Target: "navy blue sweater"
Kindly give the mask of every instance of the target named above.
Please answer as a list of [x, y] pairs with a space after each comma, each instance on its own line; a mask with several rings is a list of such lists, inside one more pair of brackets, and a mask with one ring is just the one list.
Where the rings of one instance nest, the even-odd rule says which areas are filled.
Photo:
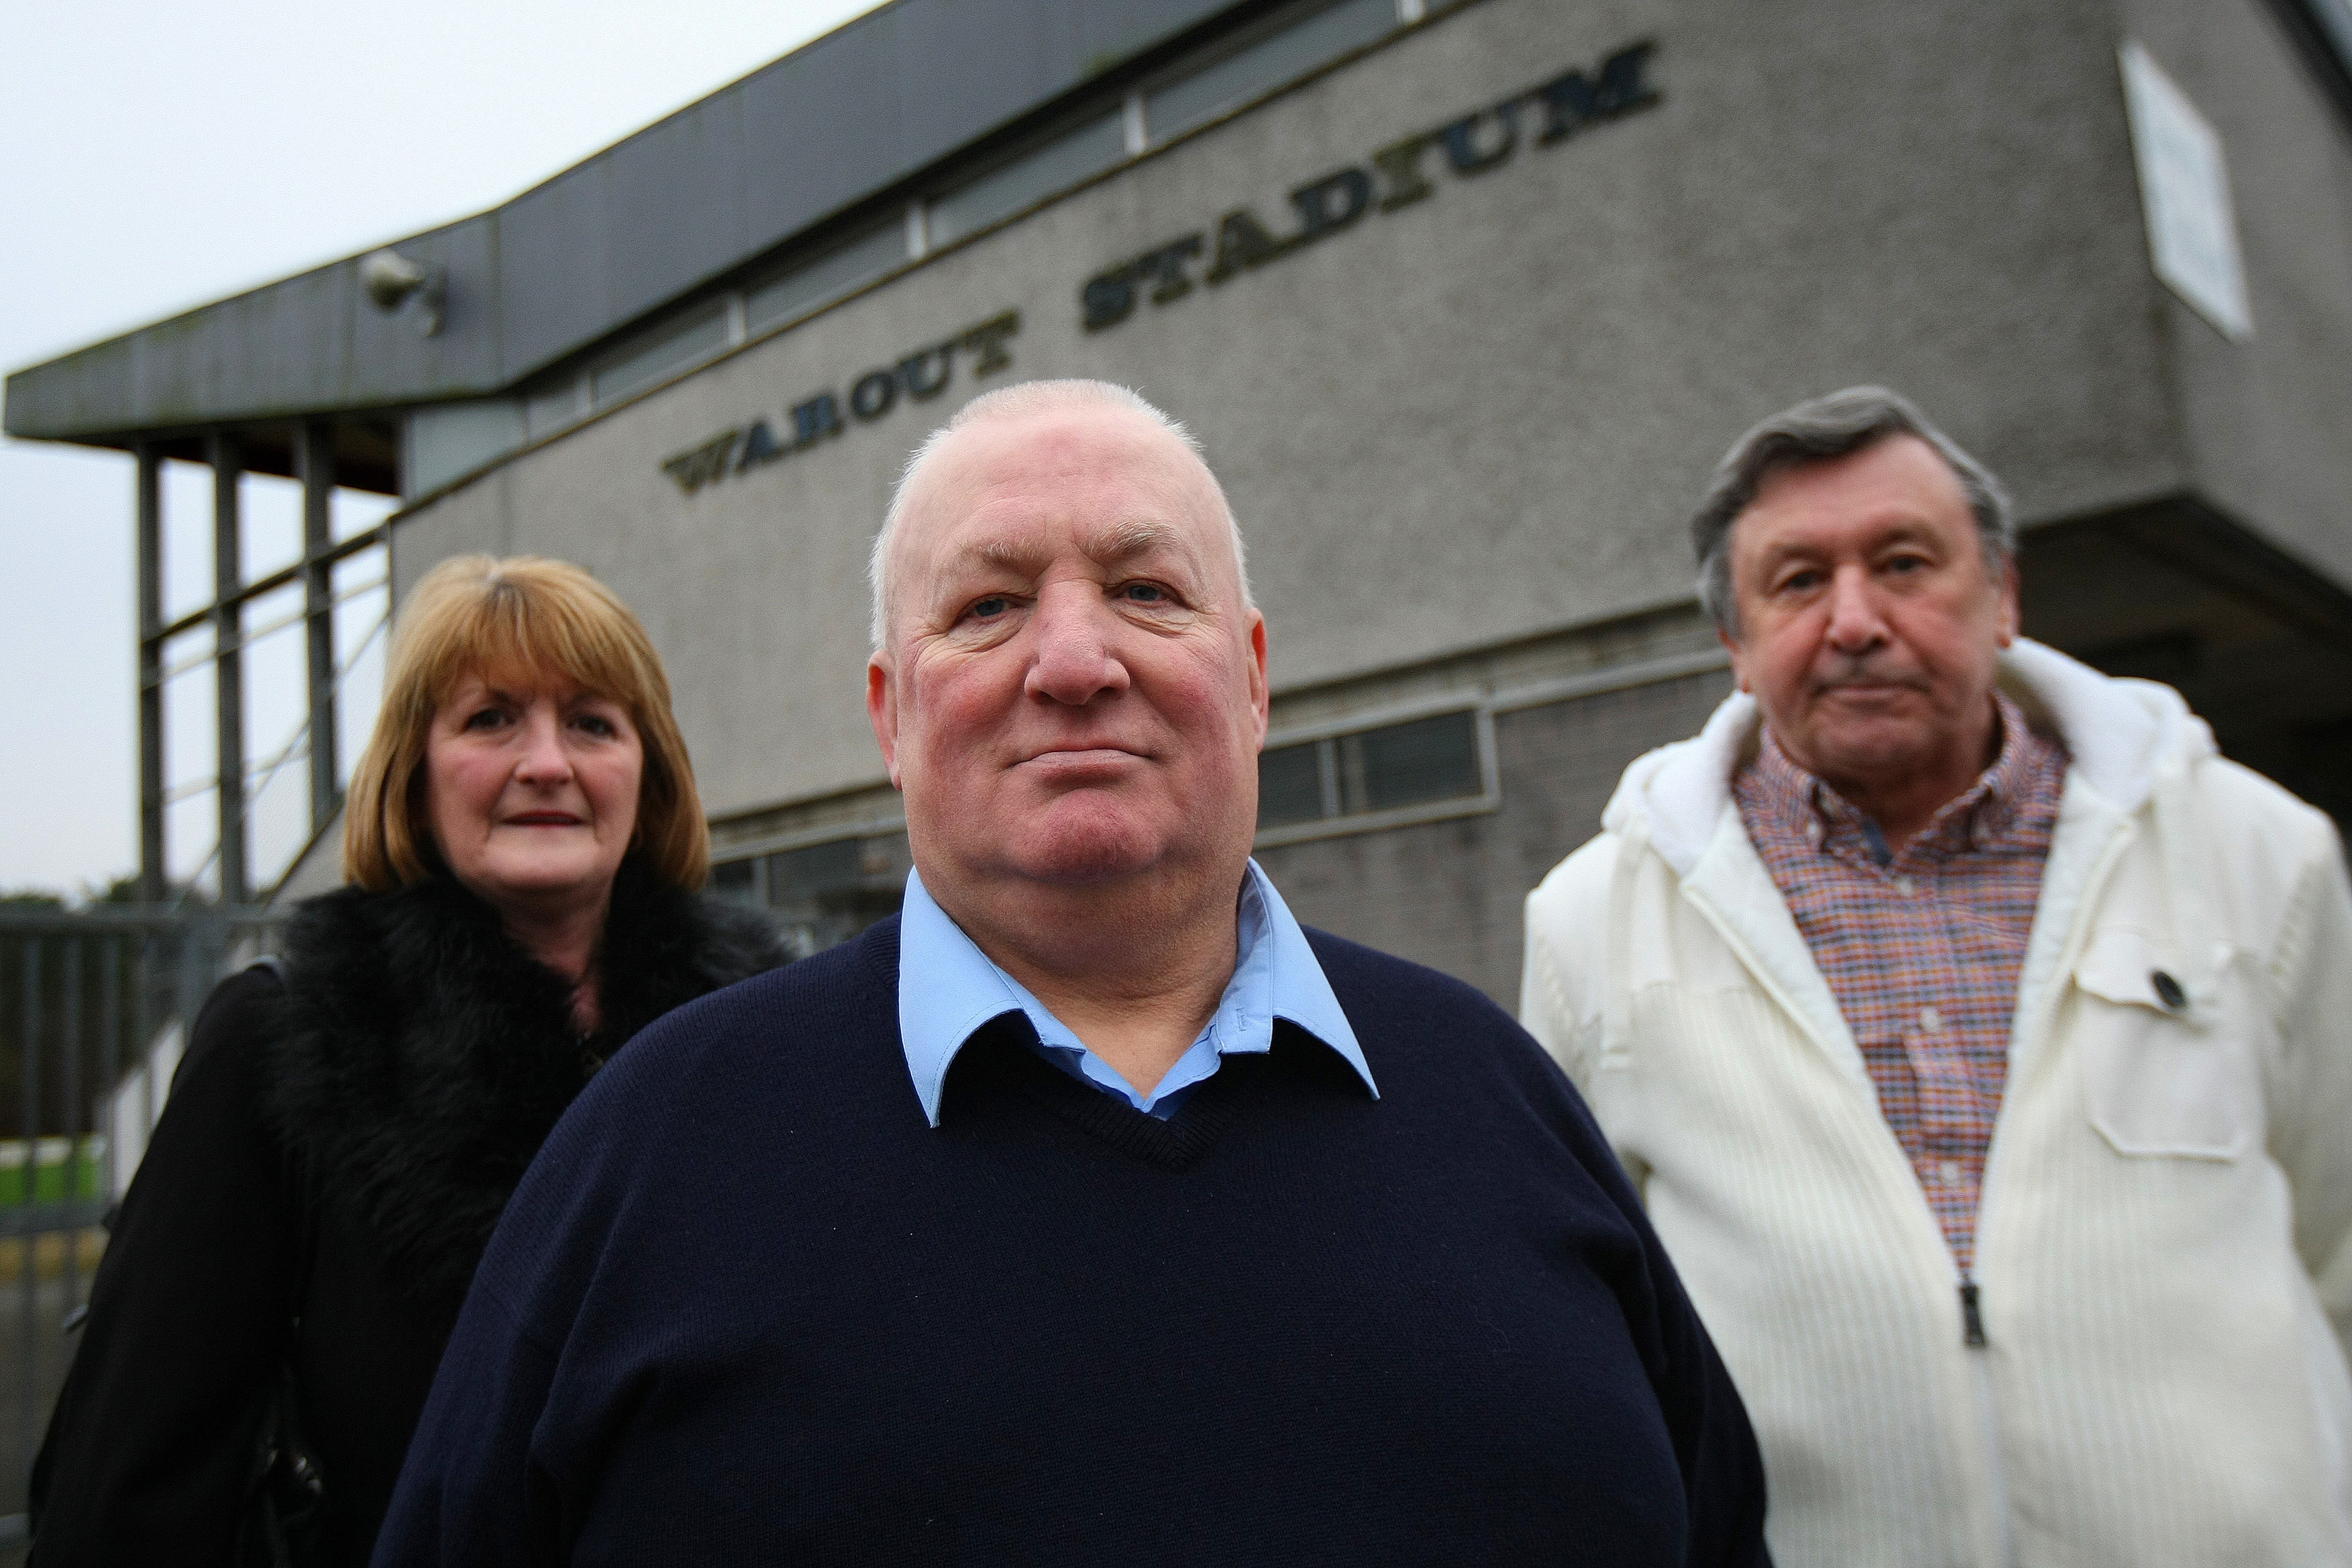
[[1761, 1465], [1740, 1402], [1603, 1141], [1566, 1080], [1507, 1016], [1456, 981], [1317, 932], [1310, 937], [1381, 1089], [1378, 1101], [1328, 1048], [1282, 1025], [1268, 1056], [1233, 1058], [1165, 1124], [1054, 1070], [1000, 1023], [958, 1057], [936, 1131], [919, 1110], [896, 1031], [897, 921], [847, 945], [691, 1004], [647, 1029], [608, 1065], [560, 1123], [506, 1211], [449, 1345], [378, 1549], [377, 1563], [1607, 1564], [1763, 1563]]

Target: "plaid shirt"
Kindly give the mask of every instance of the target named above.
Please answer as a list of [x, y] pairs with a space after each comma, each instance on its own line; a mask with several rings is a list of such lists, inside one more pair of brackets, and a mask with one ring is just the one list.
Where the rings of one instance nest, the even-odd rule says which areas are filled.
[[1864, 1058], [1885, 1119], [1909, 1158], [1963, 1275], [1969, 1272], [1985, 1160], [2002, 1092], [2016, 993], [2068, 761], [2062, 747], [2032, 732], [2013, 702], [1996, 696], [2003, 741], [1997, 761], [1910, 842], [1890, 855], [1876, 825], [1820, 780], [1791, 763], [1769, 734], [1733, 784], [1744, 825], [1830, 986]]

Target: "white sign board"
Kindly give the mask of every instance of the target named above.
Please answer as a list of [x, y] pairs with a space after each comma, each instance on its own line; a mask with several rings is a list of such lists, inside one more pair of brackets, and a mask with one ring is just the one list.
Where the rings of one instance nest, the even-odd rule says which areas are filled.
[[2169, 288], [2225, 335], [2241, 342], [2252, 336], [2252, 325], [2222, 149], [2218, 134], [2189, 99], [2137, 43], [2126, 43], [2119, 52], [2154, 270]]

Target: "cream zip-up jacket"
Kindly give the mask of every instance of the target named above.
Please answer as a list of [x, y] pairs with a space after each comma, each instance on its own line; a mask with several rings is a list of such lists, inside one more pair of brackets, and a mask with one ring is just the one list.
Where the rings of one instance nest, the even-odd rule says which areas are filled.
[[[1528, 897], [1522, 1020], [1579, 1084], [1629, 1171], [1746, 1399], [1768, 1467], [1769, 1543], [1781, 1568], [2122, 1568], [2352, 1564], [2352, 1388], [2343, 1346], [2352, 1329], [2352, 892], [2331, 823], [2279, 788], [2217, 755], [2210, 733], [2168, 687], [2110, 678], [2024, 640], [2002, 657], [2002, 686], [2072, 756], [2021, 979], [2004, 1093], [1989, 1155], [1975, 1244], [1983, 1345], [1968, 1345], [1957, 1268], [1835, 1000], [1743, 827], [1729, 783], [1758, 736], [1755, 704], [1735, 694], [1695, 739], [1650, 752], [1630, 766], [1594, 838]], [[2157, 973], [2186, 996], [2168, 1008]]]

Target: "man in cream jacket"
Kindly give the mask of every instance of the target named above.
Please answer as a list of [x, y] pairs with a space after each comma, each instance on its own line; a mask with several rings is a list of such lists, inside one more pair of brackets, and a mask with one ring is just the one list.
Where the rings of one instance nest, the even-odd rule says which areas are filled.
[[1770, 1546], [1782, 1567], [2352, 1563], [2352, 889], [2329, 821], [2216, 751], [2209, 731], [2168, 687], [2106, 677], [2020, 636], [2009, 505], [1992, 478], [1892, 393], [1858, 387], [1776, 415], [1734, 447], [1694, 525], [1706, 598], [1740, 683], [1698, 736], [1636, 760], [1605, 813], [1604, 829], [1529, 896], [1522, 1018], [1580, 1087], [1634, 1181], [1748, 1404], [1767, 1464]]

